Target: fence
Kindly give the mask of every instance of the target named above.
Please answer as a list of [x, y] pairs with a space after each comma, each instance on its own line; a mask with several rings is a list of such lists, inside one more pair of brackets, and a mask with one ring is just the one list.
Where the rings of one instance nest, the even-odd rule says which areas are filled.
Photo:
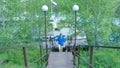
[[[74, 50], [72, 51], [74, 56], [78, 58], [77, 64], [76, 64], [74, 59], [74, 64], [78, 66], [78, 68], [80, 68], [80, 63], [81, 55], [80, 51], [82, 51], [80, 49], [84, 47], [87, 48], [89, 48], [90, 52], [89, 58], [90, 58], [89, 62], [85, 62], [89, 65], [89, 68], [94, 68], [93, 61], [92, 62], [93, 58], [93, 55], [94, 51], [93, 53], [94, 48], [103, 48], [116, 49], [120, 49], [120, 47], [114, 46], [96, 46], [88, 45], [90, 46], [86, 45], [82, 46], [83, 45], [79, 46], [76, 46], [75, 49], [77, 48], [79, 53], [76, 53]], [[27, 60], [26, 48], [30, 47], [28, 46], [17, 46], [15, 47], [10, 47], [4, 48], [0, 48], [0, 50], [4, 50], [2, 51], [6, 50], [11, 49], [22, 49], [23, 51], [24, 60], [25, 68], [29, 68], [29, 66]], [[37, 59], [30, 64], [31, 65], [34, 63], [39, 61], [41, 65], [40, 68], [43, 68], [43, 61], [44, 59], [42, 58], [46, 57], [45, 62], [46, 60], [46, 66], [47, 64], [48, 60], [47, 62], [48, 55], [47, 54], [43, 55], [42, 52], [42, 47], [39, 43], [39, 47], [40, 51], [39, 49], [40, 53], [39, 51], [40, 56], [39, 59]], [[73, 46], [72, 45], [72, 47], [73, 47]]]
[[[42, 47], [43, 46], [39, 45], [40, 53], [40, 58], [34, 61], [30, 64], [30, 65], [29, 67], [27, 60], [28, 62], [27, 57], [26, 50], [27, 52], [26, 48], [30, 47], [28, 46], [19, 46], [13, 47], [1, 48], [0, 49], [1, 50], [6, 51], [4, 50], [15, 49], [22, 49], [23, 50], [24, 62], [25, 68], [29, 68], [30, 66], [36, 62], [40, 61], [40, 65], [41, 63], [40, 68], [43, 68], [43, 62], [44, 58], [48, 55], [47, 54], [43, 55], [42, 52]], [[46, 63], [44, 64], [47, 64], [47, 60]]]
[[78, 48], [78, 52], [80, 53], [77, 53], [73, 51], [73, 55], [78, 58], [77, 65], [74, 60], [74, 64], [78, 67], [76, 68], [80, 68], [80, 58], [81, 60], [80, 48], [84, 47], [88, 47], [90, 49], [90, 53], [89, 58], [90, 59], [89, 62], [85, 62], [89, 65], [89, 68], [94, 68], [93, 63], [92, 59], [93, 61], [93, 52], [94, 48], [102, 48], [115, 49], [120, 49], [120, 47], [116, 46], [91, 46], [85, 45], [87, 46], [80, 46], [76, 47]]

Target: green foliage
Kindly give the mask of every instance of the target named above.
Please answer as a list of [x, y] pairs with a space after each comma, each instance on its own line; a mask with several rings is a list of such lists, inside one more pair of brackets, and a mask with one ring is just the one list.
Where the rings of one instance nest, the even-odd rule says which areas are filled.
[[[119, 50], [105, 49], [100, 49], [98, 50], [94, 50], [96, 51], [94, 55], [94, 64], [99, 63], [99, 64], [94, 66], [98, 67], [101, 66], [101, 68], [105, 68], [103, 67], [108, 68], [118, 68], [119, 65], [118, 65], [120, 62], [118, 59], [120, 58], [118, 55], [120, 55], [119, 52]], [[102, 63], [99, 62], [104, 62]], [[103, 56], [104, 56], [104, 57], [103, 58]]]
[[[120, 64], [119, 66], [120, 63], [120, 59], [119, 61], [120, 56], [119, 51], [120, 53], [120, 50], [108, 49], [98, 48], [100, 49], [96, 48], [95, 48], [93, 52], [93, 67], [96, 68], [119, 68]], [[90, 56], [89, 53], [90, 55], [89, 51], [83, 51], [81, 50], [80, 64], [80, 67], [88, 68], [89, 67], [88, 63], [89, 65], [89, 59], [90, 61], [89, 56]], [[76, 56], [76, 64], [78, 62], [78, 58]]]
[[[24, 68], [24, 60], [23, 49], [22, 48], [20, 49], [12, 49], [5, 51], [0, 51], [1, 56], [0, 57], [0, 61], [1, 59], [0, 64], [0, 68], [7, 68], [9, 65], [9, 68], [20, 68], [20, 67]], [[28, 62], [27, 60], [29, 66], [32, 68], [39, 67], [40, 67], [40, 59], [39, 61], [40, 55], [40, 51], [39, 47], [34, 45], [35, 46], [30, 46], [26, 48], [27, 58]], [[45, 48], [42, 48], [42, 54], [45, 55]], [[44, 62], [45, 58], [43, 58], [43, 66], [45, 62], [45, 60]]]
[[[49, 18], [51, 14], [51, 9], [56, 13], [56, 14], [60, 12], [64, 14], [62, 15], [65, 15], [67, 19], [64, 21], [60, 21], [64, 23], [60, 23], [59, 25], [59, 28], [61, 28], [67, 25], [71, 28], [74, 28], [74, 13], [72, 10], [72, 6], [75, 4], [79, 5], [80, 9], [77, 14], [77, 17], [80, 17], [80, 20], [77, 21], [77, 30], [79, 30], [77, 34], [82, 35], [82, 31], [84, 31], [86, 36], [87, 36], [87, 40], [90, 46], [91, 45], [115, 45], [119, 46], [120, 42], [120, 28], [112, 23], [112, 19], [110, 18], [116, 18], [120, 19], [120, 8], [119, 10], [120, 4], [119, 6], [120, 1], [118, 0], [83, 0], [53, 0], [58, 4], [57, 8], [51, 8], [51, 3], [50, 0], [0, 0], [0, 47], [5, 47], [21, 45], [25, 45], [31, 43], [35, 43], [35, 38], [39, 38], [39, 37], [44, 35], [44, 15], [41, 9], [41, 8], [43, 4], [47, 4], [49, 8], [48, 13], [47, 11], [47, 28], [48, 32], [52, 30], [51, 25], [52, 27], [52, 25], [48, 23], [50, 21]], [[114, 68], [119, 68], [120, 66], [115, 64], [120, 64], [119, 58], [119, 51], [107, 50], [103, 50], [99, 49], [101, 50], [95, 50], [95, 60], [97, 60], [98, 61], [94, 61], [95, 67], [96, 68], [113, 68], [113, 66], [117, 66]], [[16, 50], [9, 50], [5, 52], [1, 51], [0, 52], [0, 68], [24, 68], [23, 58], [22, 53], [22, 49], [17, 49], [19, 50], [14, 49]], [[29, 64], [38, 58], [39, 58], [39, 48], [37, 47], [31, 47], [27, 49], [27, 52]], [[87, 61], [88, 61], [88, 52], [86, 53], [82, 52], [83, 56], [85, 56], [86, 57], [82, 57]], [[38, 68], [40, 63], [38, 62], [31, 66], [31, 68]], [[83, 63], [85, 61], [81, 60], [83, 61], [81, 66], [83, 68], [88, 68], [85, 63]], [[114, 40], [113, 39], [111, 43], [110, 39], [111, 37], [115, 39]], [[43, 50], [43, 55], [45, 52], [43, 48]], [[109, 54], [109, 58], [108, 56]], [[2, 63], [2, 67], [1, 65]]]
[[[77, 29], [81, 31], [79, 31], [80, 35], [82, 31], [86, 31], [85, 32], [87, 36], [88, 43], [92, 45], [94, 44], [97, 45], [95, 44], [101, 45], [99, 44], [105, 45], [105, 42], [108, 42], [109, 44], [109, 38], [111, 34], [112, 33], [111, 28], [112, 27], [110, 18], [116, 16], [113, 16], [118, 14], [119, 17], [119, 0], [109, 0], [111, 1], [103, 0], [89, 0], [91, 1], [85, 0], [86, 1], [78, 0], [73, 0], [75, 1], [69, 0], [66, 1], [62, 0], [54, 0], [58, 5], [57, 4], [57, 8], [51, 8], [51, 3], [50, 0], [46, 2], [46, 0], [41, 0], [39, 4], [39, 0], [33, 0], [27, 1], [17, 0], [13, 2], [9, 0], [4, 1], [6, 2], [1, 1], [1, 8], [2, 10], [0, 11], [1, 13], [0, 17], [3, 18], [8, 19], [5, 21], [0, 21], [2, 22], [1, 27], [4, 30], [0, 30], [1, 34], [2, 32], [1, 36], [4, 35], [7, 36], [7, 40], [8, 39], [13, 40], [19, 40], [19, 44], [22, 43], [22, 40], [28, 40], [28, 41], [33, 39], [34, 35], [38, 37], [39, 31], [41, 32], [40, 35], [43, 35], [44, 30], [44, 26], [43, 13], [41, 9], [41, 7], [43, 4], [47, 4], [49, 7], [49, 9], [47, 13], [47, 17], [48, 21], [46, 22], [50, 22], [49, 21], [48, 17], [49, 18], [51, 14], [51, 9], [56, 13], [56, 14], [60, 12], [67, 16], [67, 19], [64, 24], [63, 22], [62, 25], [71, 24], [71, 27], [73, 27], [73, 23], [70, 22], [74, 22], [74, 12], [72, 11], [72, 7], [74, 4], [78, 4], [80, 8], [80, 9], [78, 12], [77, 16], [81, 18], [83, 20], [77, 22]], [[50, 31], [52, 30], [51, 25], [47, 24], [48, 25], [47, 27], [48, 31]], [[39, 29], [35, 32], [36, 29], [34, 28], [38, 28]], [[0, 44], [6, 45], [8, 45], [4, 43], [2, 43]], [[6, 7], [4, 9], [4, 11], [2, 7]], [[6, 34], [7, 31], [8, 35], [8, 36]], [[38, 27], [35, 26], [38, 25]], [[10, 38], [8, 37], [10, 36], [11, 36]], [[59, 25], [61, 25], [60, 23]], [[69, 3], [71, 4], [68, 4]], [[12, 39], [11, 38], [12, 37]]]

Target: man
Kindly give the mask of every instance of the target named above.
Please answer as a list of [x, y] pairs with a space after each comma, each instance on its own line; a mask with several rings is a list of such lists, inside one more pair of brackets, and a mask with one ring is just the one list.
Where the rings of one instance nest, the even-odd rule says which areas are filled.
[[52, 46], [54, 45], [54, 43], [55, 37], [51, 35], [50, 34], [49, 41]]
[[66, 41], [64, 36], [63, 36], [61, 32], [60, 34], [57, 38], [57, 39], [59, 46], [59, 52], [62, 52], [63, 51], [63, 47], [65, 47], [65, 44], [64, 46], [65, 41]]

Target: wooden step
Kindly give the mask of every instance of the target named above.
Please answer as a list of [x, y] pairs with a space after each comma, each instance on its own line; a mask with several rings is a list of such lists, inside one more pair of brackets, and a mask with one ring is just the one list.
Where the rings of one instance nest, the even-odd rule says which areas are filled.
[[49, 56], [47, 68], [74, 68], [73, 59], [73, 57], [72, 52], [51, 52]]

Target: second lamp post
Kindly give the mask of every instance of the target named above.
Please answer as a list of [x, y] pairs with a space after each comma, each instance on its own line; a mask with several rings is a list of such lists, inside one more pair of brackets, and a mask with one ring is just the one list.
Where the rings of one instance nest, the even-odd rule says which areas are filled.
[[[75, 36], [74, 43], [74, 47], [73, 45], [74, 53], [75, 53], [76, 49], [75, 51], [76, 47], [76, 16], [78, 9], [79, 11], [79, 6], [77, 5], [73, 5], [73, 10], [75, 13], [75, 20], [74, 21], [75, 25], [74, 29], [75, 27], [74, 38]], [[74, 63], [75, 61], [75, 55], [73, 57]]]
[[45, 39], [46, 51], [46, 61], [48, 58], [48, 50], [47, 39], [47, 35], [46, 22], [46, 13], [48, 10], [48, 6], [47, 5], [43, 5], [42, 8], [43, 13], [44, 11], [44, 23], [45, 35]]

